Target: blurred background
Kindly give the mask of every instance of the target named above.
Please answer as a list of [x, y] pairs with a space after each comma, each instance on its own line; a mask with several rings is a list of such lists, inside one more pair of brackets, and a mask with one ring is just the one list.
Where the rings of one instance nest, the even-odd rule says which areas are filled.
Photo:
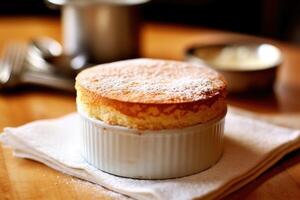
[[[153, 0], [142, 7], [142, 15], [143, 19], [148, 21], [163, 22], [198, 26], [250, 34], [272, 38], [293, 43], [300, 45], [300, 0], [250, 0], [245, 1], [233, 0]], [[9, 15], [45, 15], [60, 16], [59, 10], [49, 9], [42, 0], [2, 0], [0, 3], [0, 15], [8, 16]]]

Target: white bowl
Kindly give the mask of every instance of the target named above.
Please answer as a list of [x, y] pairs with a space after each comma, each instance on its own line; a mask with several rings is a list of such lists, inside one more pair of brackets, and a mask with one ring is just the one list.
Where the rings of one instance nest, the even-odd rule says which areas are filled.
[[214, 69], [223, 75], [228, 82], [228, 91], [231, 93], [258, 92], [264, 92], [272, 90], [273, 85], [276, 77], [276, 72], [278, 67], [282, 62], [282, 53], [278, 48], [270, 44], [262, 43], [233, 43], [229, 44], [216, 44], [190, 47], [186, 52], [186, 59], [188, 62], [204, 64]]
[[226, 113], [219, 118], [207, 123], [180, 129], [160, 130], [139, 130], [118, 126], [109, 125], [99, 120], [90, 118], [86, 114], [79, 112], [81, 119], [82, 154], [88, 163], [105, 172], [124, 177], [143, 179], [163, 179], [180, 177], [198, 173], [214, 165], [221, 157], [223, 150], [223, 140], [224, 118]]

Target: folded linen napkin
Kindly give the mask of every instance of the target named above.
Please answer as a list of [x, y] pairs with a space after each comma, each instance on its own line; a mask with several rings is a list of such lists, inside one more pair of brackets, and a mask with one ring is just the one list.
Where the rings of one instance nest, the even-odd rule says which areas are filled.
[[223, 156], [217, 164], [204, 172], [182, 178], [165, 180], [136, 180], [114, 176], [101, 171], [88, 164], [78, 153], [79, 135], [79, 116], [75, 113], [71, 114], [61, 118], [48, 120], [42, 120], [30, 123], [17, 128], [5, 128], [4, 133], [0, 135], [0, 140], [3, 144], [11, 147], [14, 151], [15, 156], [19, 157], [32, 159], [43, 163], [59, 171], [103, 186], [109, 189], [129, 196], [138, 199], [186, 199], [201, 198], [205, 199], [220, 198], [238, 189], [249, 182], [254, 179], [286, 154], [300, 147], [300, 131], [281, 127], [263, 122], [237, 114], [229, 111], [226, 118], [225, 129], [225, 148]]

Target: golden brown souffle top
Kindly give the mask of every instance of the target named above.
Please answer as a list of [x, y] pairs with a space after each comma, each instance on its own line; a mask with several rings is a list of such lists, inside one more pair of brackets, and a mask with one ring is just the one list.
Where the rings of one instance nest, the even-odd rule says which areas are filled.
[[121, 61], [108, 64], [103, 64], [83, 71], [76, 77], [77, 103], [78, 110], [85, 113], [90, 117], [101, 120], [105, 123], [143, 130], [147, 129], [152, 130], [181, 128], [209, 121], [223, 115], [226, 110], [226, 83], [223, 77], [213, 70], [206, 67], [183, 62], [149, 59], [134, 59], [132, 60]]
[[226, 92], [226, 83], [223, 77], [215, 71], [207, 67], [197, 65], [183, 62], [151, 59], [133, 59], [135, 60], [120, 61], [107, 64], [103, 64], [83, 71], [77, 76], [76, 81], [83, 87], [93, 93], [105, 98], [126, 102], [152, 104], [167, 104], [192, 102], [211, 99], [216, 96], [223, 96]]

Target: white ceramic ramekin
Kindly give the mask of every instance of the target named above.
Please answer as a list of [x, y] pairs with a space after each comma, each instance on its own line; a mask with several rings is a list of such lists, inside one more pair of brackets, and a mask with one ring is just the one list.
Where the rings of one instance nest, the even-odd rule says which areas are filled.
[[93, 119], [80, 112], [82, 127], [81, 133], [82, 139], [82, 154], [88, 163], [103, 171], [119, 176], [142, 179], [163, 179], [181, 177], [197, 173], [210, 167], [216, 163], [221, 157], [223, 150], [223, 134], [225, 113], [219, 118], [207, 123], [181, 129], [159, 130], [160, 131], [146, 130], [144, 131], [117, 126], [109, 125], [99, 120]]

